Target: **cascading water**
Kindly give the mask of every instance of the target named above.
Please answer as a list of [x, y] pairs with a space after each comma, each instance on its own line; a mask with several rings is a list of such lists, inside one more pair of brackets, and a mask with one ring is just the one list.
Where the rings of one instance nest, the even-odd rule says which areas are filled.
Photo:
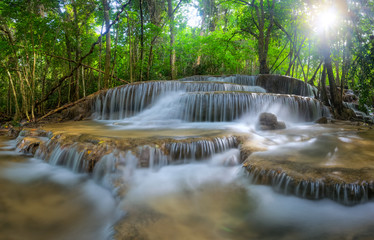
[[[319, 126], [311, 122], [323, 116], [329, 116], [328, 109], [311, 96], [309, 86], [298, 80], [268, 76], [259, 77], [236, 75], [225, 77], [202, 76], [187, 78], [182, 81], [160, 81], [137, 83], [108, 90], [95, 99], [92, 109], [98, 121], [75, 122], [64, 131], [59, 124], [57, 134], [44, 134], [42, 138], [35, 138], [33, 134], [20, 137], [20, 149], [28, 153], [36, 151], [35, 156], [45, 160], [59, 172], [61, 166], [68, 168], [82, 178], [91, 177], [100, 185], [110, 190], [116, 201], [126, 213], [125, 217], [115, 225], [117, 239], [248, 239], [337, 239], [348, 235], [356, 237], [362, 232], [372, 235], [374, 206], [370, 201], [374, 198], [373, 181], [358, 180], [371, 178], [372, 136], [359, 135], [345, 127]], [[286, 122], [287, 129], [271, 131], [259, 130], [253, 126], [262, 112], [274, 113], [279, 119]], [[270, 185], [277, 191], [272, 191], [269, 187], [256, 184]], [[0, 184], [4, 175], [0, 170]], [[101, 199], [95, 194], [91, 194], [94, 199]], [[245, 159], [244, 168], [239, 164]], [[93, 124], [84, 129], [84, 124]], [[262, 93], [252, 93], [255, 89]], [[348, 207], [342, 205], [361, 205]]]
[[273, 75], [262, 74], [262, 75], [257, 76], [237, 75], [220, 77], [222, 76], [194, 76], [181, 79], [179, 81], [198, 81], [227, 82], [257, 87], [259, 87], [266, 90], [266, 92], [276, 93], [283, 94], [294, 94], [296, 95], [314, 97], [315, 95], [316, 89], [312, 87], [312, 86], [297, 79], [284, 76]]
[[198, 81], [198, 82], [202, 81], [219, 82], [223, 82], [239, 84], [251, 86], [256, 86], [257, 76], [236, 75], [235, 75], [233, 76], [193, 76], [180, 79], [180, 81]]
[[180, 160], [197, 159], [201, 159], [210, 157], [217, 153], [220, 153], [232, 148], [237, 148], [239, 144], [238, 143], [236, 137], [226, 137], [222, 138], [215, 138], [212, 140], [199, 140], [195, 142], [184, 142], [182, 141], [166, 144], [166, 148], [169, 152], [172, 159]]
[[84, 174], [77, 174], [67, 169], [52, 165], [35, 158], [18, 153], [15, 148], [15, 141], [9, 141], [0, 135], [0, 185], [1, 189], [0, 200], [0, 239], [28, 239], [32, 240], [51, 239], [58, 239], [62, 240], [69, 239], [92, 240], [112, 239], [114, 235], [113, 226], [123, 213], [116, 205], [115, 201], [109, 192], [98, 185]]
[[84, 154], [84, 152], [78, 152], [76, 148], [77, 147], [70, 147], [66, 149], [61, 148], [60, 146], [56, 146], [55, 150], [52, 153], [50, 157], [48, 162], [52, 165], [61, 165], [66, 167], [70, 169], [75, 172], [84, 172], [86, 168], [87, 170], [86, 162], [81, 160]]
[[94, 109], [95, 114], [98, 119], [109, 119], [109, 120], [126, 118], [142, 111], [147, 107], [158, 99], [158, 97], [170, 92], [187, 92], [210, 91], [241, 91], [264, 92], [266, 91], [261, 88], [255, 88], [248, 86], [227, 83], [195, 82], [165, 81], [155, 81], [151, 82], [147, 82], [125, 85], [126, 86], [110, 89], [103, 95], [98, 97], [95, 104]]
[[[95, 104], [93, 108], [94, 115], [97, 119], [108, 120], [117, 120], [130, 118], [135, 115], [140, 115], [129, 121], [144, 119], [160, 120], [171, 119], [177, 119], [190, 122], [201, 122], [230, 121], [237, 120], [244, 115], [258, 116], [259, 113], [268, 111], [283, 115], [279, 118], [282, 118], [293, 121], [313, 121], [323, 116], [329, 116], [329, 112], [326, 107], [322, 106], [318, 100], [302, 97], [286, 95], [256, 93], [250, 92], [256, 90], [256, 84], [258, 77], [237, 75], [228, 77], [215, 77], [203, 76], [186, 78], [181, 81], [159, 81], [131, 84], [121, 87], [110, 89], [103, 95], [98, 96]], [[283, 93], [289, 93], [285, 89]], [[225, 81], [233, 82], [227, 84]]]
[[328, 110], [321, 106], [320, 102], [311, 98], [297, 97], [288, 95], [266, 94], [251, 93], [231, 92], [208, 92], [204, 93], [189, 93], [182, 96], [179, 101], [180, 105], [180, 111], [177, 117], [186, 121], [196, 122], [211, 121], [209, 122], [222, 121], [231, 121], [239, 119], [244, 115], [257, 116], [262, 112], [273, 112], [281, 118], [297, 122], [312, 121], [329, 114]]

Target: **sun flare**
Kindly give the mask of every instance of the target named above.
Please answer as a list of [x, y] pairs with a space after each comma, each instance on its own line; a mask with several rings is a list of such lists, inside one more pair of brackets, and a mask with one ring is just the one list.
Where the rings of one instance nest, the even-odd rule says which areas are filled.
[[331, 7], [322, 10], [316, 14], [316, 17], [314, 25], [316, 25], [314, 27], [317, 32], [327, 32], [334, 29], [337, 23], [338, 15], [338, 13], [336, 9]]

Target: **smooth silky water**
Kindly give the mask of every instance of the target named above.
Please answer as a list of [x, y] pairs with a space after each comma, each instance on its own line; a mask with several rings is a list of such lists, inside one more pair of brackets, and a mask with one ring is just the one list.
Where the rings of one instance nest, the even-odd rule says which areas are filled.
[[[254, 185], [251, 181], [251, 175], [240, 165], [240, 151], [231, 145], [227, 145], [197, 161], [193, 159], [194, 154], [187, 154], [189, 159], [181, 164], [170, 164], [166, 161], [160, 161], [164, 156], [157, 149], [150, 156], [149, 162], [158, 154], [159, 165], [149, 164], [149, 168], [138, 168], [136, 153], [129, 151], [118, 156], [111, 153], [104, 156], [96, 165], [92, 174], [79, 174], [65, 168], [48, 164], [40, 160], [19, 154], [14, 148], [16, 142], [2, 138], [0, 156], [0, 183], [2, 187], [0, 198], [0, 239], [147, 239], [151, 240], [172, 239], [238, 239], [371, 239], [374, 235], [374, 202], [368, 202], [348, 207], [328, 199], [308, 200], [279, 193], [269, 186]], [[203, 93], [181, 92], [177, 83], [178, 88], [159, 97], [158, 87], [148, 91], [154, 104], [147, 106], [140, 104], [144, 96], [136, 88], [126, 87], [130, 90], [114, 90], [97, 101], [95, 114], [96, 120], [47, 125], [42, 128], [56, 133], [83, 134], [132, 139], [147, 138], [184, 139], [202, 137], [229, 137], [238, 135], [245, 136], [258, 152], [253, 154], [253, 159], [285, 156], [293, 161], [303, 160], [312, 166], [343, 166], [349, 163], [358, 168], [369, 164], [374, 151], [374, 134], [372, 130], [358, 130], [356, 126], [346, 124], [318, 125], [310, 122], [327, 113], [316, 100], [283, 95], [268, 95], [238, 92], [228, 93], [217, 92]], [[256, 125], [259, 114], [264, 111], [275, 113], [287, 125], [287, 129], [272, 131], [259, 131]], [[122, 99], [126, 97], [128, 101], [134, 101], [135, 109], [129, 109], [125, 106], [116, 104], [114, 99]], [[117, 185], [112, 185], [112, 178], [126, 187], [120, 191]], [[172, 149], [194, 149], [181, 145], [171, 145]], [[234, 106], [236, 113], [228, 111]], [[243, 100], [257, 103], [243, 103]], [[176, 158], [184, 158], [177, 154]]]
[[[308, 200], [278, 193], [268, 186], [253, 185], [248, 175], [240, 165], [227, 166], [227, 162], [239, 158], [239, 151], [230, 150], [224, 153], [217, 154], [202, 163], [193, 163], [175, 166], [167, 166], [156, 171], [148, 169], [138, 169], [132, 174], [130, 190], [122, 201], [121, 206], [128, 214], [116, 227], [118, 239], [307, 239], [372, 239], [374, 232], [374, 202], [347, 207], [327, 199], [319, 200]], [[362, 151], [364, 159], [373, 152], [374, 140], [372, 133], [357, 133], [357, 127], [349, 125], [330, 125], [324, 126], [312, 124], [291, 124], [288, 129], [271, 132], [256, 131], [255, 126], [247, 126], [244, 131], [251, 131], [252, 138], [268, 150], [263, 153], [276, 154], [292, 153], [305, 154], [308, 162], [315, 164], [345, 164]], [[356, 162], [354, 166], [361, 167], [369, 162]], [[351, 152], [356, 146], [360, 149]], [[350, 147], [343, 143], [354, 144]], [[316, 161], [322, 157], [323, 161]]]
[[[2, 186], [0, 220], [1, 233], [0, 239], [197, 239], [371, 239], [374, 225], [374, 202], [348, 207], [329, 200], [312, 201], [276, 193], [271, 187], [251, 184], [248, 175], [238, 163], [239, 151], [234, 149], [216, 155], [198, 163], [165, 166], [159, 169], [135, 169], [122, 176], [129, 185], [128, 191], [121, 200], [115, 200], [110, 192], [84, 174], [76, 174], [64, 168], [50, 165], [39, 160], [18, 154], [11, 149], [15, 143], [2, 138], [0, 155], [1, 161], [0, 181]], [[322, 126], [311, 124], [291, 124], [288, 129], [275, 132], [256, 131], [256, 126], [238, 122], [219, 125], [221, 129], [250, 132], [252, 137], [270, 151], [294, 151], [314, 157], [323, 155], [325, 160], [322, 164], [328, 164], [335, 154], [353, 154], [356, 158], [361, 151], [365, 156], [372, 154], [374, 134], [370, 132], [356, 133], [356, 127], [348, 126]], [[79, 129], [85, 124], [88, 129], [100, 125], [103, 129], [108, 128], [108, 135], [118, 131], [118, 126], [103, 122], [80, 122]], [[77, 128], [77, 123], [65, 124], [66, 129]], [[357, 151], [350, 151], [349, 143], [360, 147]], [[318, 143], [320, 136], [324, 136], [329, 140]], [[123, 210], [122, 219], [116, 223]], [[164, 127], [160, 134], [166, 133]], [[346, 161], [353, 156], [347, 155]], [[134, 136], [139, 137], [137, 131]]]
[[67, 169], [54, 166], [29, 156], [22, 155], [15, 150], [15, 141], [0, 136], [0, 184], [1, 188], [0, 201], [0, 240], [23, 240], [28, 239], [32, 240], [71, 239], [82, 239], [86, 240], [97, 239], [111, 239], [113, 235], [113, 224], [120, 218], [121, 211], [117, 209], [117, 205], [110, 192], [98, 185], [85, 174], [75, 174]]

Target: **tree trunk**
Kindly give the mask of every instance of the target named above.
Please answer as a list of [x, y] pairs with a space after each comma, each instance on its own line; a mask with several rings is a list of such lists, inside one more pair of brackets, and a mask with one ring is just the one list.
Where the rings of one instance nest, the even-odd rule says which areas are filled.
[[[118, 76], [118, 72], [116, 67], [117, 65], [117, 49], [118, 45], [119, 31], [119, 20], [118, 22], [115, 35], [115, 39], [114, 52], [112, 68], [110, 76], [115, 76], [113, 75]], [[113, 78], [111, 77], [110, 85], [112, 88], [113, 84]]]
[[[201, 37], [205, 34], [206, 22], [207, 14], [207, 10], [205, 6], [202, 10], [203, 14], [202, 14], [200, 30], [199, 36]], [[198, 73], [197, 71], [201, 63], [201, 45], [198, 50], [198, 55], [195, 64], [194, 68], [195, 72], [195, 74], [199, 74]]]
[[337, 111], [338, 115], [342, 113], [342, 103], [340, 97], [340, 93], [339, 95], [337, 89], [336, 84], [334, 78], [332, 62], [330, 55], [330, 49], [327, 47], [326, 47], [324, 59], [325, 59], [325, 65], [329, 81], [330, 89], [331, 102], [333, 106]]
[[154, 41], [152, 41], [151, 44], [149, 51], [148, 59], [147, 72], [147, 77], [146, 75], [147, 80], [150, 80], [150, 74], [151, 68], [153, 61], [153, 49]]
[[6, 69], [9, 78], [9, 82], [11, 86], [14, 98], [15, 106], [16, 110], [15, 108], [15, 114], [14, 118], [17, 119], [20, 117], [20, 109], [18, 103], [16, 90], [13, 82], [12, 77], [9, 71], [7, 70]]
[[308, 51], [309, 49], [308, 54], [307, 69], [306, 78], [304, 79], [305, 83], [307, 83], [309, 78], [310, 65], [311, 51], [311, 43], [309, 40]]
[[[102, 55], [102, 38], [100, 38], [99, 49], [99, 65], [98, 69], [100, 69], [101, 71]], [[101, 90], [101, 81], [102, 75], [100, 72], [98, 75], [98, 91]], [[100, 34], [102, 35], [103, 31], [103, 28], [105, 21], [103, 21], [101, 28]], [[69, 59], [71, 59], [70, 57]]]
[[258, 9], [256, 10], [259, 23], [258, 26], [259, 31], [258, 40], [258, 51], [260, 68], [259, 71], [260, 74], [268, 74], [269, 70], [267, 64], [267, 51], [264, 50], [266, 49], [265, 42], [265, 15], [263, 5], [263, 0], [259, 0], [260, 3], [261, 13]]
[[110, 72], [111, 50], [111, 45], [110, 26], [109, 7], [109, 5], [108, 0], [102, 0], [102, 1], [104, 8], [104, 17], [106, 28], [106, 33], [107, 31], [106, 38], [106, 53], [105, 57], [104, 76], [104, 88], [108, 88], [109, 84]]
[[140, 18], [141, 22], [140, 41], [140, 61], [139, 76], [139, 80], [142, 81], [143, 75], [143, 64], [144, 46], [144, 27], [143, 10], [143, 4], [142, 0], [139, 0], [140, 6]]
[[321, 84], [322, 86], [321, 91], [321, 95], [322, 101], [325, 105], [330, 106], [330, 105], [327, 94], [326, 89], [326, 67], [324, 63], [323, 67], [321, 79]]
[[172, 0], [168, 0], [168, 14], [170, 22], [170, 79], [173, 80], [175, 79], [175, 57], [176, 59], [175, 53], [174, 42], [175, 42], [174, 23], [174, 14], [172, 4]]
[[339, 62], [337, 61], [333, 62], [335, 63], [336, 79], [336, 85], [338, 86], [340, 85], [340, 81], [339, 66]]
[[84, 67], [80, 68], [82, 69], [81, 77], [82, 81], [82, 87], [83, 93], [83, 97], [86, 97], [86, 89], [85, 84], [86, 86], [85, 80]]
[[[267, 2], [268, 9], [264, 10], [264, 0], [259, 0], [260, 8], [256, 8], [256, 13], [258, 20], [258, 28], [259, 32], [258, 37], [258, 50], [260, 69], [260, 74], [268, 74], [270, 71], [268, 65], [267, 59], [268, 55], [268, 50], [271, 37], [271, 33], [273, 28], [274, 22], [274, 13], [275, 1], [270, 2], [269, 0]], [[269, 23], [268, 23], [266, 29], [265, 26], [265, 20], [267, 19]], [[266, 14], [269, 14], [269, 17], [266, 16]]]
[[31, 118], [34, 123], [35, 119], [35, 79], [36, 61], [36, 57], [35, 44], [34, 37], [33, 24], [31, 20], [31, 23], [30, 32], [32, 44], [33, 62], [31, 68], [32, 66], [31, 75], [31, 103], [30, 101], [31, 107]]
[[132, 56], [132, 48], [131, 33], [131, 29], [130, 18], [129, 14], [127, 14], [128, 30], [128, 35], [129, 41], [128, 39], [129, 43], [128, 42], [129, 46], [129, 66], [130, 80], [131, 84], [133, 81], [133, 66], [132, 59], [133, 61]]
[[[81, 39], [80, 32], [79, 21], [77, 11], [76, 0], [72, 1], [72, 2], [74, 17], [74, 27], [76, 42], [75, 61], [78, 62], [80, 58], [81, 46]], [[75, 79], [75, 98], [76, 100], [80, 98], [79, 89], [79, 83], [80, 73], [79, 68], [78, 68], [74, 75]]]
[[309, 81], [308, 83], [313, 86], [314, 86], [314, 81], [319, 70], [323, 62], [322, 60], [319, 65], [315, 71], [312, 77]]

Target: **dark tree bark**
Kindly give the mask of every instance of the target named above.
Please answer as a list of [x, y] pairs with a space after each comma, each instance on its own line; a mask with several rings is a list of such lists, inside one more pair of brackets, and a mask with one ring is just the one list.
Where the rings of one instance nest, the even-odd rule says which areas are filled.
[[327, 94], [326, 89], [326, 67], [324, 64], [323, 67], [321, 79], [321, 84], [319, 85], [323, 86], [321, 88], [321, 98], [323, 103], [327, 106], [329, 106], [330, 105]]
[[337, 88], [335, 80], [334, 81], [333, 67], [332, 63], [330, 47], [329, 47], [327, 39], [323, 42], [323, 46], [322, 50], [324, 55], [324, 61], [326, 69], [330, 87], [330, 97], [332, 106], [336, 111], [337, 114], [341, 114], [343, 110], [342, 100]]

